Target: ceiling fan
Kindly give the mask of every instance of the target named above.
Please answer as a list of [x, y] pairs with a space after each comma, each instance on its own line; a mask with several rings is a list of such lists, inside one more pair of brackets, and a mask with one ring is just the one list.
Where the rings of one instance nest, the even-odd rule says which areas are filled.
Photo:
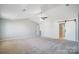
[[44, 16], [44, 11], [43, 13], [42, 8], [39, 9], [41, 9], [40, 16], [41, 14], [40, 18], [43, 20], [46, 20], [48, 18], [45, 14]]

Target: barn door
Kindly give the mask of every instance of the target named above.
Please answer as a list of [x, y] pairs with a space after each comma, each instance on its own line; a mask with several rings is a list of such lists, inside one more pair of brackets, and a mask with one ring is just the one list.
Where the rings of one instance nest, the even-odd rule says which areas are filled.
[[65, 31], [66, 29], [65, 35], [65, 39], [75, 41], [76, 37], [76, 29], [75, 25], [76, 27], [76, 22], [74, 21], [69, 21], [65, 23]]

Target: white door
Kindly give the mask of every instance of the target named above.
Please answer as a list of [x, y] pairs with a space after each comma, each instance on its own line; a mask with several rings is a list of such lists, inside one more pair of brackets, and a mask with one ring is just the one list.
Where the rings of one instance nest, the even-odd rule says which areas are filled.
[[74, 21], [69, 21], [65, 23], [65, 39], [75, 41], [76, 39], [76, 27], [75, 29], [76, 22]]

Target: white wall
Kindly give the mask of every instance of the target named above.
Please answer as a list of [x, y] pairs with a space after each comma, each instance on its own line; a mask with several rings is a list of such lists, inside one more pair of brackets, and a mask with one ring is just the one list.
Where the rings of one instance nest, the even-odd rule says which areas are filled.
[[37, 31], [39, 30], [38, 27], [39, 25], [29, 20], [24, 19], [26, 20], [3, 20], [2, 28], [3, 26], [2, 30], [3, 28], [2, 33], [3, 38], [15, 38], [13, 37], [18, 38], [27, 38], [36, 37], [37, 35]]
[[79, 43], [79, 14], [78, 12], [78, 16], [77, 25], [77, 33], [78, 33], [77, 35], [78, 39], [77, 37]]
[[[68, 6], [62, 5], [64, 6], [57, 7], [53, 9], [52, 9], [45, 13], [48, 17], [46, 20], [41, 22], [40, 27], [42, 32], [42, 36], [47, 37], [55, 38], [59, 38], [59, 25], [58, 21], [67, 20], [77, 19], [78, 21], [78, 16], [79, 6], [78, 8], [79, 5], [71, 5], [67, 7]], [[72, 29], [71, 28], [71, 30], [72, 30]]]
[[42, 37], [45, 37], [56, 38], [59, 36], [58, 33], [58, 25], [59, 27], [58, 23], [53, 22], [53, 20], [47, 20], [49, 19], [45, 20], [47, 21], [41, 22], [40, 27]]
[[2, 37], [2, 21], [0, 17], [0, 40]]

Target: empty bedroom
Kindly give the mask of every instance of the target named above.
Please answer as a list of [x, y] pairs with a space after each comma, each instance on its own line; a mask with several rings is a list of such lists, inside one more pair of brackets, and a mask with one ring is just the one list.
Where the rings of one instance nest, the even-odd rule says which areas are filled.
[[79, 32], [79, 5], [77, 4], [0, 4], [0, 54], [79, 54], [79, 36], [78, 38]]

